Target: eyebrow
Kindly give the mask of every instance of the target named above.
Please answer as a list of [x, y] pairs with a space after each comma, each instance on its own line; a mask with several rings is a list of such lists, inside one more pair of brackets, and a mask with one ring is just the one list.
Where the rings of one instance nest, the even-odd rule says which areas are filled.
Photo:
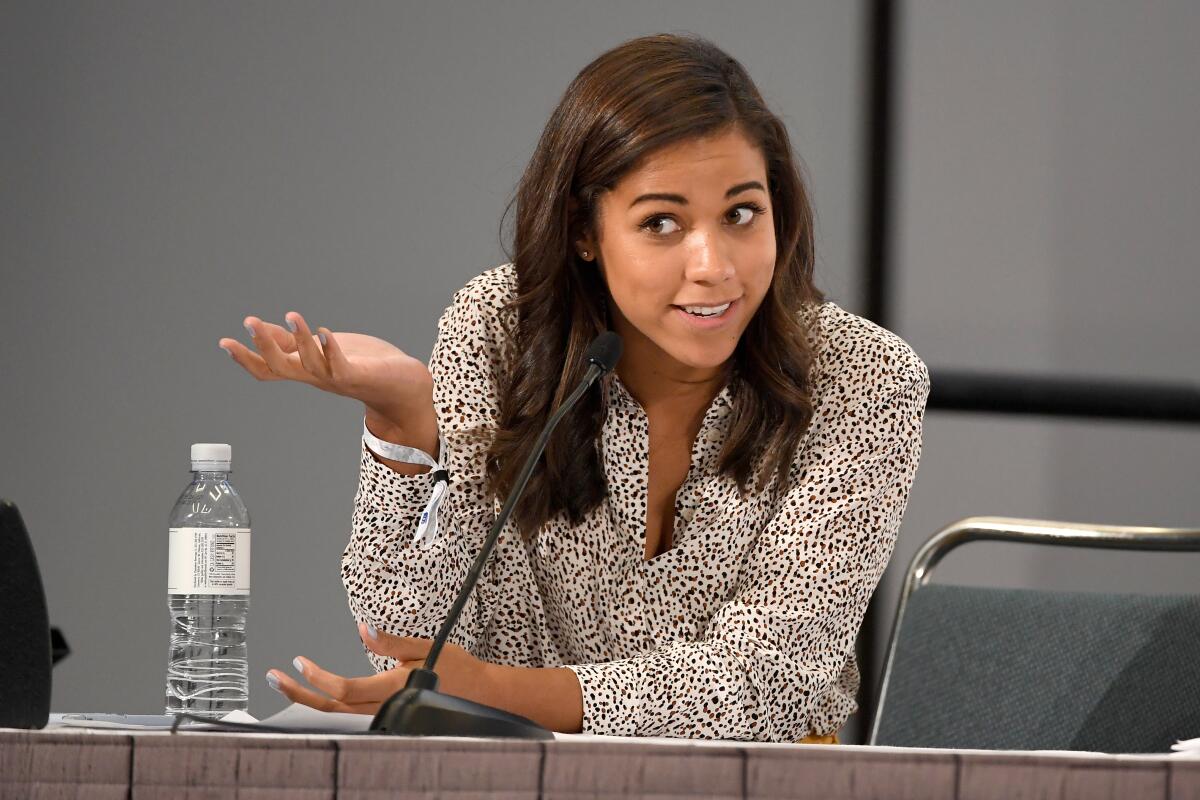
[[[670, 193], [648, 193], [639, 196], [631, 202], [630, 207], [646, 201], [661, 201], [677, 203], [683, 205], [688, 205], [688, 200], [682, 195]], [[725, 198], [729, 198], [747, 190], [756, 189], [766, 192], [765, 188], [759, 181], [748, 181], [734, 186], [726, 191]]]

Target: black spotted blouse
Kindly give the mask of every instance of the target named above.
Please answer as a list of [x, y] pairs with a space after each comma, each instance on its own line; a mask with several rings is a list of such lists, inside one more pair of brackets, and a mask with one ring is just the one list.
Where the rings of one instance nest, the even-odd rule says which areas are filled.
[[[517, 666], [565, 666], [576, 672], [583, 694], [583, 732], [599, 734], [780, 741], [836, 732], [856, 709], [857, 669], [852, 649], [868, 600], [888, 562], [919, 461], [923, 412], [930, 385], [926, 367], [909, 346], [895, 335], [828, 302], [803, 310], [816, 350], [813, 421], [799, 446], [785, 486], [741, 496], [734, 481], [717, 473], [716, 463], [727, 429], [736, 378], [711, 402], [692, 450], [691, 467], [678, 493], [671, 549], [647, 561], [644, 556], [649, 435], [646, 414], [613, 374], [602, 379], [607, 414], [598, 445], [608, 484], [608, 497], [577, 526], [552, 517], [527, 544], [510, 522], [451, 638], [482, 660]], [[484, 444], [470, 431], [496, 424], [498, 368], [510, 355], [516, 275], [509, 264], [476, 277], [457, 293], [441, 319], [430, 366], [444, 463], [452, 479], [438, 510], [438, 532], [432, 542], [414, 542], [417, 523], [434, 487], [431, 475], [400, 476], [363, 451], [351, 533], [340, 571], [355, 619], [400, 636], [434, 637], [501, 505], [485, 493]], [[395, 661], [367, 652], [376, 670], [390, 669]]]

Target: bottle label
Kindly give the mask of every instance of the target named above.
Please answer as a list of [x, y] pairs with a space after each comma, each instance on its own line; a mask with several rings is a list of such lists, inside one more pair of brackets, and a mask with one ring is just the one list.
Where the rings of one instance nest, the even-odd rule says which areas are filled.
[[249, 528], [169, 528], [168, 594], [249, 595], [251, 532]]

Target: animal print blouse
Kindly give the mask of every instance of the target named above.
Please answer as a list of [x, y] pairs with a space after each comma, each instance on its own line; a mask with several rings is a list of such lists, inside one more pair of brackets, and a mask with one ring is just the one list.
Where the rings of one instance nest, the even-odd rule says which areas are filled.
[[[837, 731], [854, 710], [859, 676], [852, 648], [869, 598], [888, 562], [919, 461], [923, 412], [930, 385], [926, 367], [904, 340], [830, 302], [806, 309], [816, 345], [815, 416], [797, 451], [785, 487], [740, 496], [735, 482], [715, 471], [737, 381], [725, 387], [708, 408], [680, 491], [671, 549], [647, 561], [644, 557], [648, 450], [648, 417], [614, 375], [606, 376], [607, 415], [598, 444], [610, 494], [579, 526], [554, 517], [526, 544], [511, 522], [502, 533], [476, 592], [467, 605], [451, 639], [483, 660], [518, 666], [565, 666], [576, 672], [584, 698], [583, 731], [597, 734], [786, 741]], [[362, 451], [360, 482], [341, 573], [354, 617], [393, 634], [434, 637], [501, 504], [484, 493], [484, 445], [466, 433], [497, 418], [496, 371], [511, 346], [512, 314], [503, 308], [515, 296], [516, 270], [505, 265], [483, 273], [458, 292], [441, 320], [430, 363], [445, 464], [452, 481], [438, 509], [438, 533], [432, 542], [414, 543], [414, 532], [434, 486], [431, 475], [400, 476]], [[368, 653], [377, 671], [395, 666], [393, 660]]]

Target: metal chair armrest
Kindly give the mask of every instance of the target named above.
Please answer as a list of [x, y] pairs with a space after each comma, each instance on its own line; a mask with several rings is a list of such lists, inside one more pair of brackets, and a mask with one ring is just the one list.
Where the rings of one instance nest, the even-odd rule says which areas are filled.
[[973, 541], [996, 541], [1051, 545], [1151, 551], [1200, 551], [1200, 529], [1187, 529], [1106, 525], [1017, 518], [980, 516], [965, 518], [946, 526], [927, 541], [913, 557], [906, 575], [905, 594], [929, 581], [934, 567], [954, 548]]

